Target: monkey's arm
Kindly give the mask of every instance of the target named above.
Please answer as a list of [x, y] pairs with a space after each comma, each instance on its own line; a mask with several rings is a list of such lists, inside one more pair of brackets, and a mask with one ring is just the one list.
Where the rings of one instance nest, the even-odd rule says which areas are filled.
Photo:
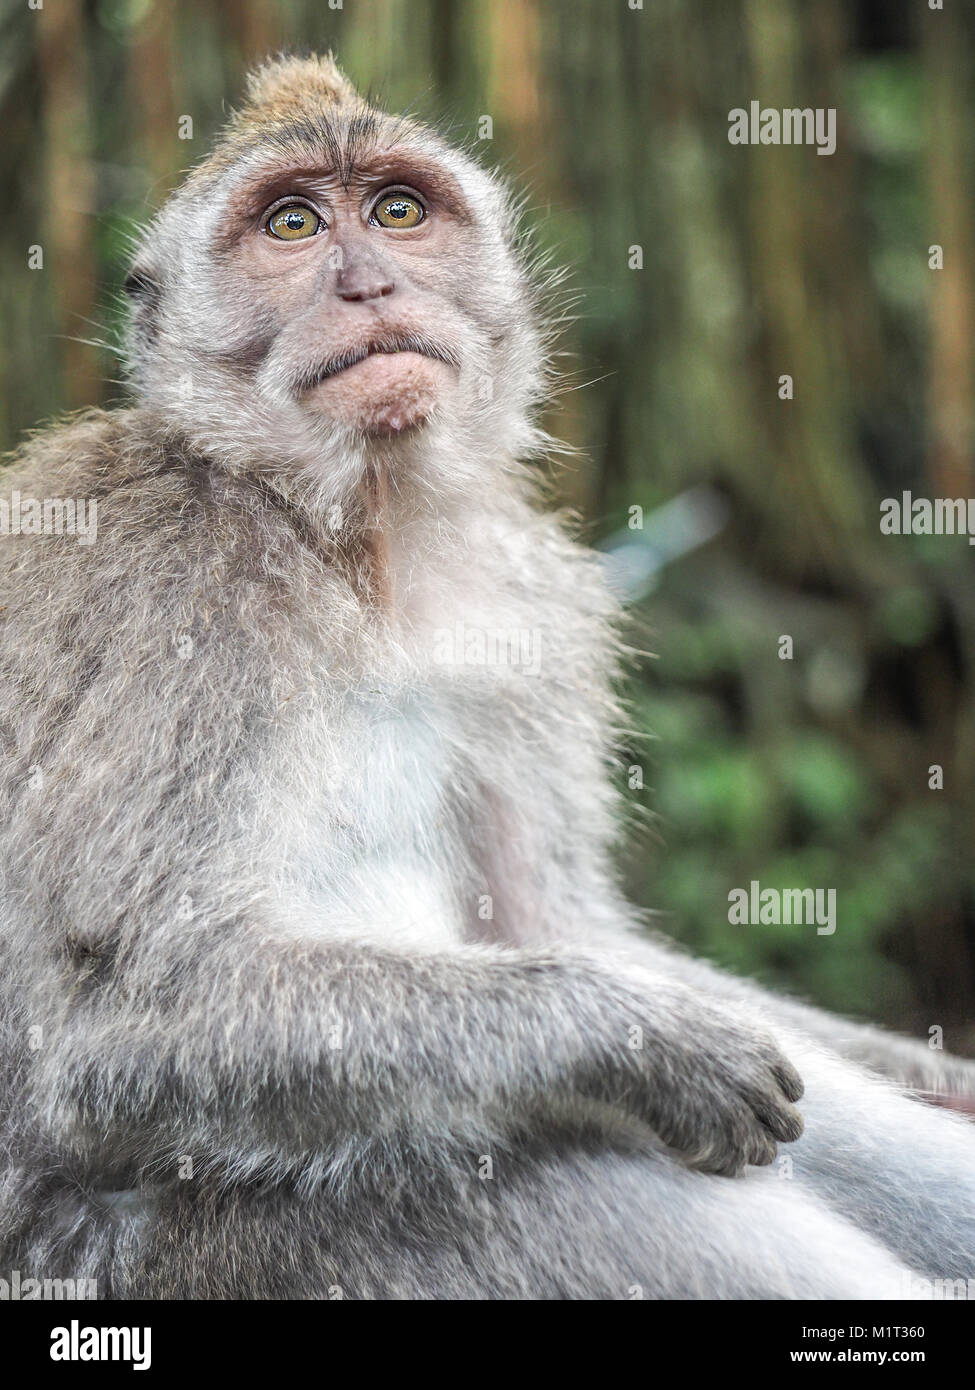
[[641, 1119], [698, 1167], [725, 1172], [772, 1159], [775, 1139], [794, 1139], [802, 1126], [789, 1102], [798, 1098], [802, 1085], [774, 1046], [729, 1013], [703, 1007], [679, 984], [636, 971], [618, 975], [591, 956], [472, 948], [429, 956], [244, 934], [158, 981], [137, 1004], [125, 979], [67, 1009], [37, 1058], [35, 1099], [49, 1126], [72, 1145], [95, 1141], [121, 1158], [155, 1164], [185, 1152], [218, 1167], [307, 1166], [341, 1144], [437, 1144], [491, 1140], [548, 1109], [572, 1116], [584, 1101], [606, 1102]]

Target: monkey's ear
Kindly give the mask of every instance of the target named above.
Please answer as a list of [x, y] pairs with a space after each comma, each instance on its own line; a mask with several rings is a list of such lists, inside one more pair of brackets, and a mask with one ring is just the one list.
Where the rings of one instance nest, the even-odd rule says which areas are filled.
[[282, 55], [268, 61], [250, 73], [247, 79], [246, 94], [248, 106], [269, 114], [287, 114], [288, 109], [295, 106], [306, 107], [310, 98], [317, 96], [326, 105], [355, 101], [357, 97], [355, 89], [338, 67], [331, 53], [324, 56], [301, 58]]
[[141, 302], [150, 301], [157, 304], [160, 293], [160, 285], [153, 275], [147, 270], [134, 265], [123, 282], [123, 288], [131, 300]]
[[137, 372], [148, 351], [152, 348], [157, 336], [159, 309], [162, 297], [161, 281], [147, 265], [136, 263], [131, 268], [124, 282], [124, 289], [131, 305], [131, 315], [128, 340], [130, 362], [133, 370]]

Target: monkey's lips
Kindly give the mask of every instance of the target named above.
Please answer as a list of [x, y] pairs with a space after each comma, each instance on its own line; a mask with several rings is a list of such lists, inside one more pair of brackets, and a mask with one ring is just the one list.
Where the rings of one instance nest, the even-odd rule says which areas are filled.
[[339, 364], [324, 371], [316, 381], [305, 388], [301, 398], [306, 407], [367, 433], [394, 435], [425, 424], [456, 372], [456, 367], [442, 355], [435, 356], [417, 350], [368, 350], [347, 363], [340, 359]]

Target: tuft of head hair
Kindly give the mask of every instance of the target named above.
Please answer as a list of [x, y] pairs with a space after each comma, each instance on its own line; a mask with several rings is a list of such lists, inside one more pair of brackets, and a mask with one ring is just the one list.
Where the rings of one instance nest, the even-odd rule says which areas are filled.
[[323, 56], [300, 57], [280, 55], [264, 63], [249, 74], [246, 83], [245, 101], [235, 114], [234, 124], [246, 125], [289, 120], [298, 116], [307, 117], [316, 104], [323, 110], [359, 101], [356, 89], [338, 66], [331, 52]]

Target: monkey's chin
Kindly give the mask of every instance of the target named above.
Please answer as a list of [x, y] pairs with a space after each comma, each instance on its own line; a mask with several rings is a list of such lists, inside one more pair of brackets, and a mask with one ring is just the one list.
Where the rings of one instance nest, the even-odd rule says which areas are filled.
[[412, 352], [372, 354], [360, 362], [331, 376], [309, 389], [302, 398], [306, 408], [367, 434], [393, 436], [424, 425], [451, 382], [455, 370], [441, 361]]

